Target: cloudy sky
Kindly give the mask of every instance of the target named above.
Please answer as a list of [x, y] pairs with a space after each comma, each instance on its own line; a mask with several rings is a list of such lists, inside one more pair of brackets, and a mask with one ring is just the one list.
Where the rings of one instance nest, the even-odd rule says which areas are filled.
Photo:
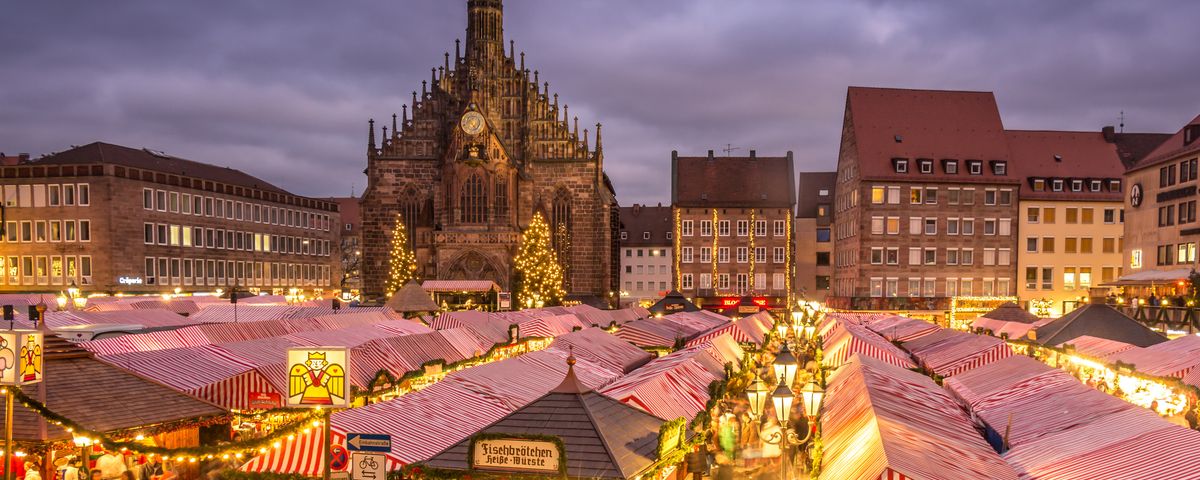
[[[795, 151], [799, 172], [834, 168], [847, 85], [995, 91], [1007, 128], [1099, 130], [1125, 112], [1128, 131], [1174, 131], [1200, 111], [1200, 62], [1195, 62], [1200, 1], [1061, 1], [937, 2], [753, 0], [507, 0], [505, 33], [584, 124], [605, 123], [606, 166], [623, 204], [668, 202], [670, 150], [697, 155], [729, 145], [769, 155]], [[352, 2], [126, 0], [118, 2], [21, 2], [7, 6], [0, 22], [0, 152], [40, 155], [99, 140], [136, 147], [150, 147], [183, 157], [240, 168], [298, 193], [315, 196], [344, 195], [363, 190], [367, 118], [383, 119], [398, 111], [465, 29], [465, 0], [368, 0]]]

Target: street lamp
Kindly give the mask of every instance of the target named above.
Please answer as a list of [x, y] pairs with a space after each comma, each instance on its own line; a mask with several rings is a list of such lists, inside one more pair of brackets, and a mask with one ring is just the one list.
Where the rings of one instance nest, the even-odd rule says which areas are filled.
[[802, 406], [807, 417], [811, 419], [815, 418], [818, 414], [823, 401], [824, 391], [816, 382], [808, 382], [801, 390]]
[[789, 447], [807, 443], [812, 437], [816, 429], [816, 423], [824, 393], [818, 385], [812, 382], [808, 383], [801, 390], [802, 407], [808, 422], [808, 430], [803, 438], [799, 437], [798, 433], [789, 427], [790, 413], [795, 400], [795, 396], [789, 387], [781, 382], [772, 395], [772, 401], [780, 429], [762, 438], [765, 443], [773, 445], [780, 445], [781, 459], [781, 478], [788, 478], [789, 467], [788, 462]]
[[752, 417], [757, 418], [761, 415], [768, 396], [768, 389], [765, 383], [761, 379], [756, 376], [755, 380], [747, 389], [747, 396], [749, 403], [750, 412]]
[[773, 365], [774, 372], [786, 386], [790, 386], [794, 382], [799, 364], [797, 359], [792, 353], [785, 342], [776, 356]]

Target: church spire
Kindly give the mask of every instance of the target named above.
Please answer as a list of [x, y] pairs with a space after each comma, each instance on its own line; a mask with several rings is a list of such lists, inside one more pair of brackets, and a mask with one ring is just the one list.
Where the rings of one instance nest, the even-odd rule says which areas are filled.
[[468, 24], [466, 37], [468, 62], [479, 63], [490, 60], [496, 60], [502, 58], [504, 54], [503, 43], [503, 11], [502, 0], [468, 0]]
[[369, 118], [369, 127], [368, 150], [369, 156], [374, 156], [376, 149], [375, 145], [376, 145], [375, 139], [374, 120]]

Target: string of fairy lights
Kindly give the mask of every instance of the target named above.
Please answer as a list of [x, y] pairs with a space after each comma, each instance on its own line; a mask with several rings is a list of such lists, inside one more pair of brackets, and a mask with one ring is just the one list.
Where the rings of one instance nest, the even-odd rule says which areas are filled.
[[540, 212], [534, 214], [530, 224], [524, 233], [518, 250], [518, 254], [514, 259], [514, 268], [521, 280], [517, 292], [518, 303], [528, 308], [559, 304], [565, 295], [563, 272], [551, 243], [551, 235], [548, 226]]

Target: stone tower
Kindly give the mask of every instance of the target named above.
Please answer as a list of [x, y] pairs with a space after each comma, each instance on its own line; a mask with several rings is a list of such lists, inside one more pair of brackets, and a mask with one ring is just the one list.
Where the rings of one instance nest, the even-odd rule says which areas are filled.
[[506, 290], [511, 289], [512, 262], [522, 231], [536, 212], [541, 212], [554, 228], [555, 245], [567, 273], [568, 294], [608, 300], [616, 289], [615, 231], [616, 201], [614, 191], [604, 172], [600, 125], [596, 123], [593, 146], [589, 141], [590, 129], [580, 131], [578, 121], [537, 72], [526, 67], [524, 53], [517, 54], [511, 40], [506, 47], [503, 35], [503, 9], [502, 0], [469, 0], [465, 51], [457, 40], [453, 55], [446, 51], [443, 64], [431, 69], [430, 76], [412, 96], [411, 104], [402, 106], [401, 114], [392, 116], [391, 128], [381, 126], [381, 140], [376, 142], [377, 126], [370, 120], [367, 153], [368, 186], [363, 197], [364, 289], [369, 298], [384, 295], [391, 233], [397, 213], [405, 219], [421, 279], [493, 280]]

